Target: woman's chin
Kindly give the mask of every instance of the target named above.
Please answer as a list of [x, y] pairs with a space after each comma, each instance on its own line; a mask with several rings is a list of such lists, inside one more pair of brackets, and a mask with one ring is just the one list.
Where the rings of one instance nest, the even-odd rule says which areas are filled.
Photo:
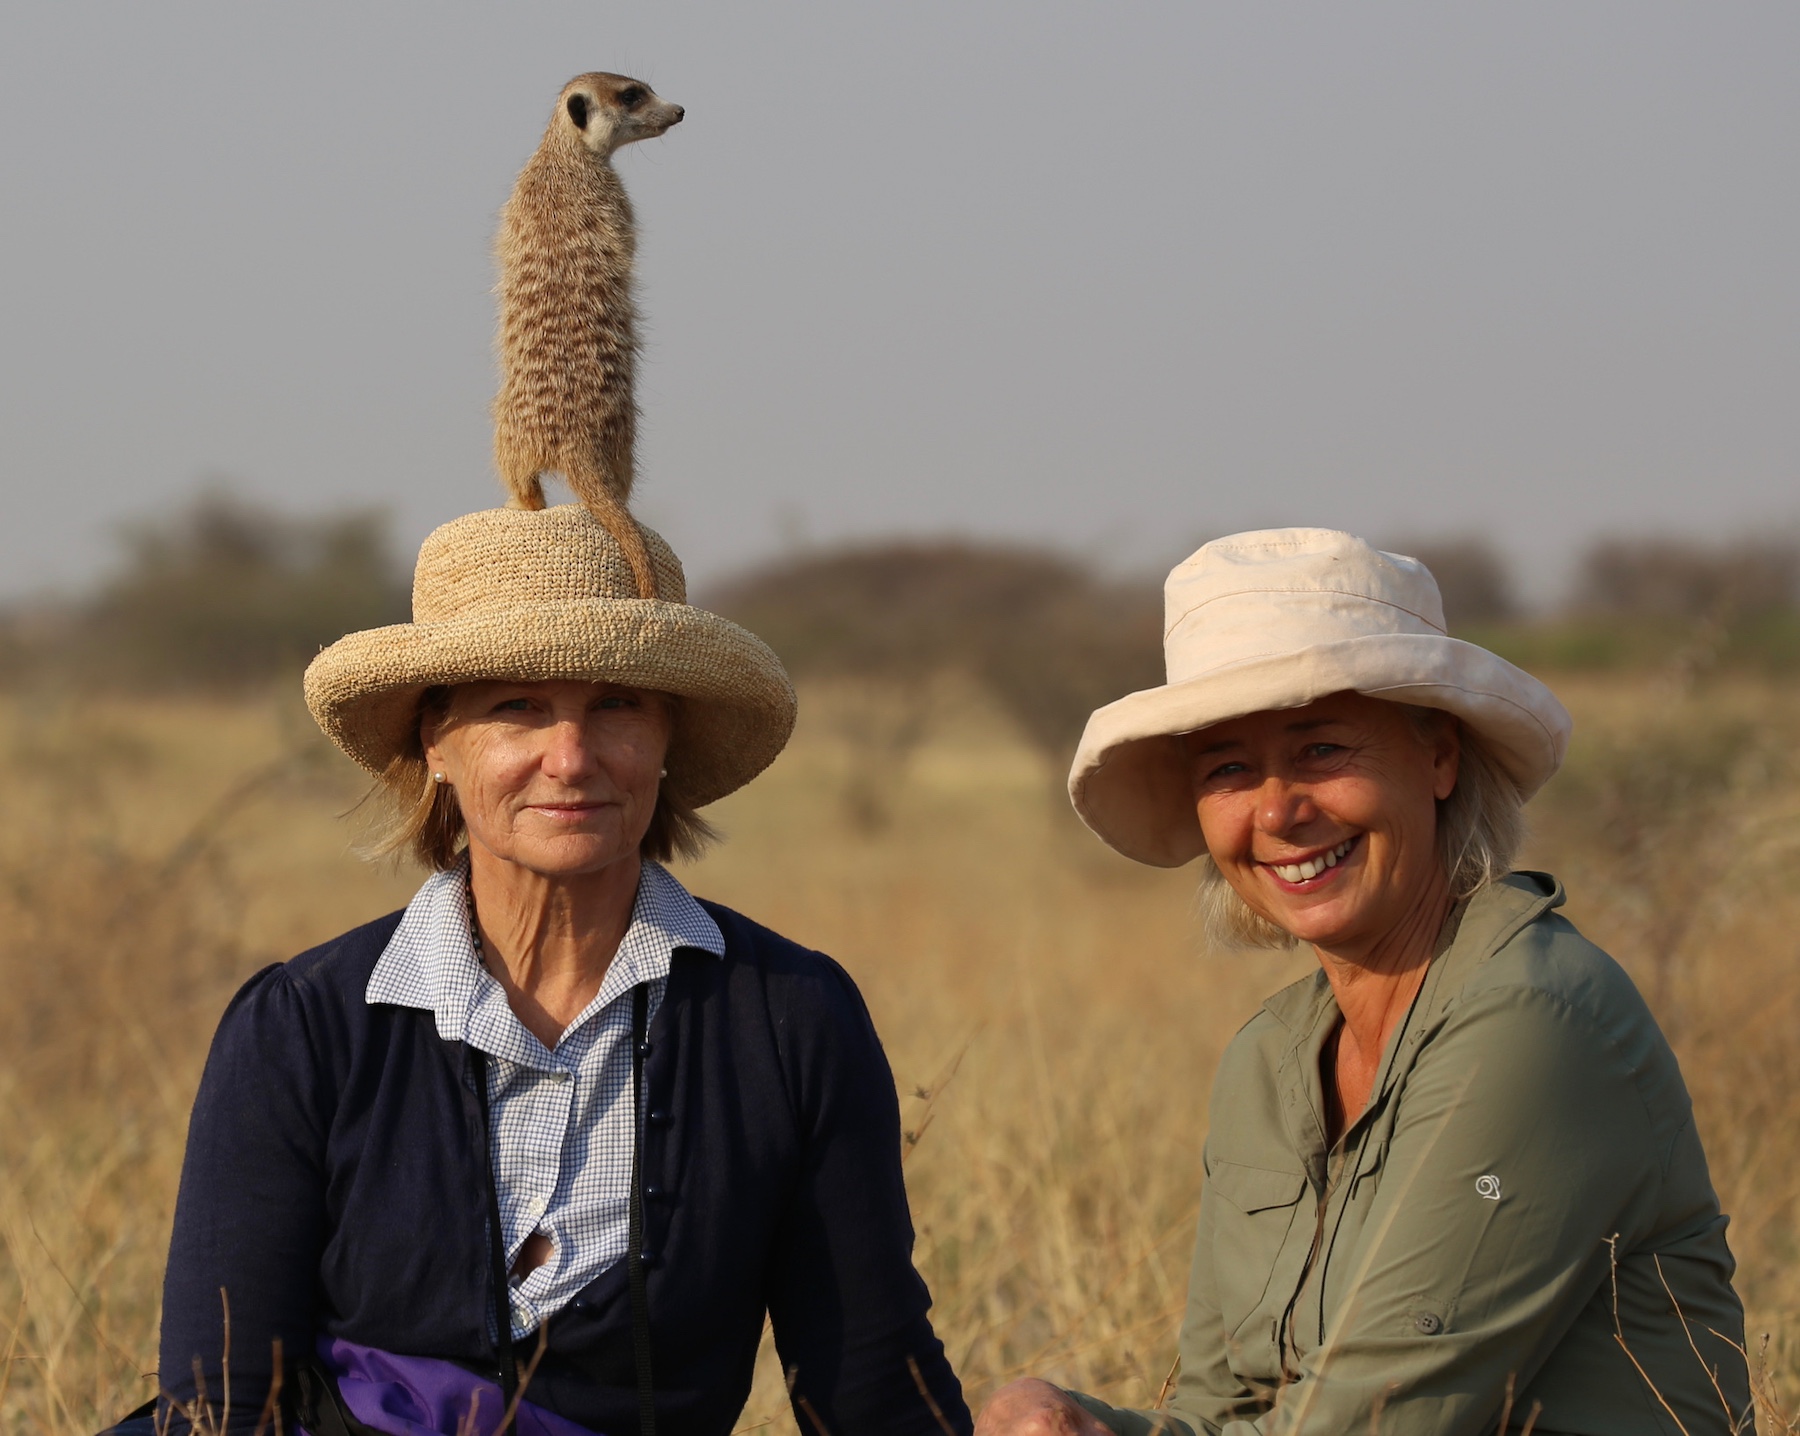
[[1330, 948], [1337, 945], [1358, 929], [1358, 905], [1350, 894], [1322, 892], [1309, 897], [1282, 895], [1280, 899], [1268, 904], [1270, 920], [1299, 941], [1321, 947]]
[[571, 833], [516, 841], [503, 853], [495, 854], [501, 861], [547, 879], [571, 879], [591, 875], [637, 855], [637, 845], [625, 843], [611, 835]]

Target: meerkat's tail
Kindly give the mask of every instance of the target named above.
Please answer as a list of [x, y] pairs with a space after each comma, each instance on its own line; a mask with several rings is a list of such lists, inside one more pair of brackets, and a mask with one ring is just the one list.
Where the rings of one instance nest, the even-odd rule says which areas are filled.
[[641, 599], [658, 598], [656, 579], [645, 541], [626, 504], [605, 477], [585, 463], [573, 460], [564, 467], [563, 474], [575, 494], [617, 542], [632, 571]]

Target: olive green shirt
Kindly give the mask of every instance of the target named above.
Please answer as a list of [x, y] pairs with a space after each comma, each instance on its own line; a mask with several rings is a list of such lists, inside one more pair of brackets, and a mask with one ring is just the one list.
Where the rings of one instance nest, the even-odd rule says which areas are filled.
[[1228, 1046], [1213, 1092], [1198, 1235], [1180, 1344], [1181, 1376], [1167, 1413], [1123, 1411], [1077, 1396], [1116, 1433], [1345, 1436], [1479, 1436], [1497, 1429], [1511, 1380], [1513, 1432], [1537, 1406], [1537, 1436], [1728, 1433], [1749, 1407], [1741, 1306], [1731, 1286], [1734, 1263], [1677, 1061], [1630, 978], [1556, 912], [1564, 895], [1552, 877], [1519, 872], [1474, 896], [1454, 920], [1410, 1012], [1388, 1044], [1369, 1104], [1334, 1148], [1327, 1144], [1319, 1055], [1340, 1014], [1322, 972], [1276, 993]]

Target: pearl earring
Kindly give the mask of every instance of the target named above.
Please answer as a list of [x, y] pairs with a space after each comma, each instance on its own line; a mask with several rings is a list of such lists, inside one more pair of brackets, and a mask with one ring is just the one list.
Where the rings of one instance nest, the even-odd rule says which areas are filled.
[[432, 776], [434, 783], [441, 786], [445, 781], [445, 774], [442, 772], [434, 772]]
[[666, 779], [668, 775], [668, 771], [666, 767], [661, 769], [659, 776], [662, 778]]

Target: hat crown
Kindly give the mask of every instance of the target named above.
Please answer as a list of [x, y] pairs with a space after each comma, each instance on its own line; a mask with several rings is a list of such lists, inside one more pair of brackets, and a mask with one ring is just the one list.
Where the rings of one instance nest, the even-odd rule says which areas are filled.
[[[570, 503], [540, 510], [496, 509], [471, 513], [440, 526], [423, 541], [415, 569], [412, 606], [414, 623], [439, 622], [476, 612], [532, 605], [642, 600], [627, 560], [614, 539], [585, 506]], [[661, 602], [686, 603], [685, 577], [680, 562], [662, 538], [640, 524], [651, 557]]]
[[1383, 634], [1445, 635], [1446, 627], [1439, 587], [1428, 569], [1416, 559], [1383, 552], [1350, 534], [1327, 529], [1291, 528], [1246, 532], [1206, 544], [1171, 572], [1165, 584], [1165, 653], [1168, 681], [1172, 684], [1242, 661], [1319, 644]]

